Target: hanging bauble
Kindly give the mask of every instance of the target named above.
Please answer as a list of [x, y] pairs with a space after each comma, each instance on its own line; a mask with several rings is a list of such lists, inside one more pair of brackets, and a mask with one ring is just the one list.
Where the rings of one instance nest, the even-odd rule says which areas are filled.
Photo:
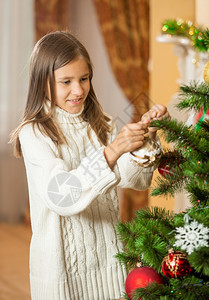
[[152, 139], [146, 138], [142, 147], [141, 147], [137, 150], [130, 153], [133, 160], [140, 166], [144, 168], [147, 168], [152, 166], [155, 165], [157, 160], [161, 157], [162, 151], [161, 147], [156, 141]]
[[171, 175], [172, 173], [171, 169], [168, 164], [168, 161], [164, 161], [160, 163], [158, 167], [158, 170], [160, 174], [164, 177], [168, 176], [166, 175]]
[[169, 278], [180, 278], [190, 274], [192, 272], [192, 268], [187, 259], [187, 255], [185, 253], [178, 251], [174, 251], [173, 249], [169, 249], [169, 254], [165, 256], [162, 262], [162, 271], [165, 276]]
[[171, 175], [175, 172], [175, 168], [171, 169], [172, 166], [177, 166], [180, 168], [181, 163], [183, 163], [183, 159], [181, 155], [180, 155], [178, 151], [175, 150], [171, 152], [170, 151], [163, 154], [163, 155], [160, 160], [158, 167], [158, 170], [160, 174], [164, 177]]
[[152, 268], [147, 266], [143, 266], [145, 267], [138, 267], [132, 270], [128, 275], [126, 279], [125, 286], [125, 290], [129, 298], [132, 299], [132, 295], [137, 288], [145, 288], [146, 286], [147, 285], [153, 282], [157, 282], [158, 284], [162, 284], [162, 280], [160, 275]]

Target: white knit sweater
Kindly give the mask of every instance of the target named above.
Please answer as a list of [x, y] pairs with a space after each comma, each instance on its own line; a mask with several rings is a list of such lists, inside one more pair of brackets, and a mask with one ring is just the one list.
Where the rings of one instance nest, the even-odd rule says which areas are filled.
[[[73, 115], [57, 107], [56, 117], [65, 135], [69, 145], [61, 145], [58, 149], [54, 144], [51, 139], [45, 136], [37, 129], [33, 132], [32, 125], [25, 125], [19, 134], [27, 174], [29, 193], [32, 228], [32, 237], [30, 251], [30, 279], [32, 300], [102, 300], [119, 298], [122, 294], [126, 277], [126, 271], [113, 256], [123, 248], [116, 234], [115, 226], [119, 220], [119, 213], [116, 186], [127, 187], [141, 190], [149, 187], [152, 177], [153, 167], [144, 169], [136, 165], [129, 154], [124, 154], [118, 161], [113, 171], [109, 168], [103, 153], [104, 148], [99, 142], [92, 129], [91, 136], [93, 143], [89, 140], [87, 133], [88, 124], [81, 118], [81, 113]], [[116, 133], [115, 128], [109, 138], [109, 143], [113, 140]]]

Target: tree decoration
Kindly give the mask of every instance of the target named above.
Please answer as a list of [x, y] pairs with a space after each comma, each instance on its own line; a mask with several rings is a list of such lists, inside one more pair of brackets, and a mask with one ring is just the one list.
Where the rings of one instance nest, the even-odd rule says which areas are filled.
[[171, 248], [169, 251], [169, 254], [165, 256], [162, 262], [162, 271], [165, 276], [169, 278], [180, 278], [190, 274], [192, 270], [192, 269], [187, 259], [187, 255], [184, 253], [179, 251], [175, 251]]
[[177, 165], [179, 166], [183, 160], [182, 156], [177, 151], [169, 152], [170, 151], [163, 153], [159, 161], [158, 168], [159, 173], [164, 177], [166, 177], [169, 175], [174, 174], [174, 170], [173, 170], [171, 170], [171, 163], [170, 163], [172, 160], [172, 167], [175, 167], [172, 169], [175, 169], [176, 164]]
[[128, 275], [126, 279], [125, 285], [125, 289], [127, 294], [130, 299], [132, 299], [133, 294], [137, 288], [143, 288], [152, 283], [155, 282], [159, 284], [162, 284], [162, 280], [160, 275], [152, 268], [147, 266], [143, 266], [145, 267], [138, 267], [132, 270]]
[[176, 241], [173, 245], [179, 247], [183, 250], [186, 250], [187, 253], [190, 254], [195, 250], [196, 250], [201, 247], [208, 247], [209, 232], [209, 228], [205, 227], [203, 224], [196, 222], [198, 221], [192, 221], [190, 224], [188, 220], [184, 227], [177, 227], [176, 230], [177, 233], [175, 237]]
[[174, 36], [174, 35], [179, 36], [183, 36], [189, 39], [191, 43], [191, 45], [199, 51], [203, 51], [203, 52], [207, 51], [207, 45], [205, 42], [204, 38], [205, 30], [196, 26], [190, 21], [185, 21], [181, 19], [171, 19], [163, 21], [161, 29], [162, 34], [168, 34]]
[[164, 177], [166, 177], [166, 176], [171, 174], [172, 173], [171, 169], [166, 161], [163, 163], [162, 163], [158, 166], [158, 170], [160, 174]]
[[133, 160], [140, 166], [144, 167], [145, 168], [153, 166], [156, 162], [161, 156], [162, 152], [162, 150], [160, 146], [156, 141], [152, 139], [146, 138], [142, 147], [141, 147], [137, 150], [130, 153], [130, 156], [131, 154]]

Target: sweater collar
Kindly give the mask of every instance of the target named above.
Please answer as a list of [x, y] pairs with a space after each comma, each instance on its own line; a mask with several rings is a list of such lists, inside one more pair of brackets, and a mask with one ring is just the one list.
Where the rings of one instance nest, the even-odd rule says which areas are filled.
[[75, 114], [72, 114], [68, 112], [57, 106], [56, 107], [55, 114], [57, 118], [60, 123], [69, 123], [73, 124], [77, 123], [81, 123], [86, 122], [83, 119], [82, 115], [84, 108], [83, 106], [81, 110], [81, 111]]
[[[86, 120], [85, 122], [82, 116], [84, 108], [84, 106], [83, 105], [81, 111], [75, 114], [72, 114], [68, 112], [57, 106], [55, 108], [55, 115], [54, 115], [56, 119], [57, 119], [60, 124], [76, 124], [80, 127], [82, 127], [86, 125]], [[50, 102], [48, 99], [45, 103], [44, 108], [46, 112], [49, 112], [50, 108]]]

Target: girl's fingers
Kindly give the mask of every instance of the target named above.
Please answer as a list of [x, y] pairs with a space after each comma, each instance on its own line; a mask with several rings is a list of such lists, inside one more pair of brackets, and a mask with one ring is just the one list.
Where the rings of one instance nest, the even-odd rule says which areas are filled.
[[141, 136], [136, 136], [132, 137], [131, 142], [143, 141], [144, 139], [144, 135], [139, 135]]
[[156, 106], [153, 107], [149, 112], [144, 115], [143, 115], [142, 119], [145, 120], [145, 119], [148, 120], [149, 118], [150, 122], [152, 120], [161, 120], [166, 118], [170, 118], [170, 115], [166, 108], [167, 107], [160, 106], [164, 108], [163, 109], [162, 108], [160, 112], [157, 104]]
[[144, 142], [144, 137], [142, 136], [140, 137], [135, 137], [131, 139], [119, 139], [117, 142], [117, 144], [119, 148], [119, 152], [121, 153], [130, 152], [142, 146]]
[[143, 132], [133, 134], [134, 133], [128, 134], [119, 134], [117, 137], [118, 141], [125, 142], [129, 141], [130, 143], [132, 142], [144, 140], [145, 132], [141, 131]]
[[137, 134], [140, 132], [138, 131], [144, 130], [146, 131], [148, 126], [148, 122], [144, 123], [143, 122], [139, 122], [137, 123], [133, 123], [125, 125], [122, 129], [122, 131], [127, 131], [125, 130], [133, 132], [138, 132]]
[[155, 113], [154, 117], [160, 118], [159, 117], [164, 115], [165, 113], [166, 115], [167, 109], [165, 106], [158, 104], [157, 104], [153, 106], [150, 111], [154, 114]]
[[162, 116], [158, 118], [158, 120], [167, 119], [169, 120], [170, 119], [170, 115], [167, 111], [166, 114], [165, 114]]

